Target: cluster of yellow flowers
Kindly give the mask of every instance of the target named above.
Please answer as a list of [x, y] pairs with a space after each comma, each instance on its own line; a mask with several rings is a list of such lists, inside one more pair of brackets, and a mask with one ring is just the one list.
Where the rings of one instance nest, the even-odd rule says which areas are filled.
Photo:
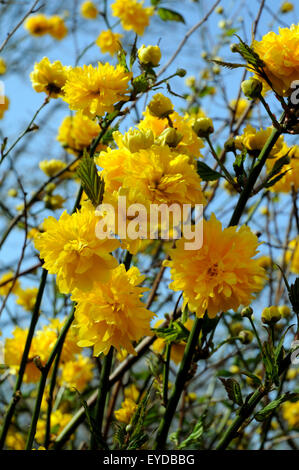
[[283, 403], [282, 407], [283, 413], [283, 417], [287, 422], [290, 428], [295, 428], [295, 429], [299, 427], [299, 401], [295, 402], [287, 402]]
[[[40, 378], [40, 371], [38, 367], [45, 365], [50, 353], [53, 348], [64, 322], [54, 318], [49, 324], [38, 330], [32, 342], [25, 371], [24, 380], [26, 383], [37, 382]], [[16, 327], [13, 332], [13, 338], [6, 338], [4, 349], [4, 361], [6, 365], [10, 367], [10, 371], [14, 374], [18, 372], [25, 345], [29, 330]], [[68, 361], [74, 360], [75, 356], [79, 351], [77, 344], [76, 330], [72, 329], [67, 334], [61, 357], [61, 362], [64, 363]]]
[[[279, 28], [279, 34], [272, 32], [267, 33], [262, 39], [261, 41], [254, 41], [253, 44], [254, 51], [258, 54], [265, 64], [265, 68], [264, 69], [275, 91], [282, 96], [289, 96], [294, 89], [290, 88], [293, 81], [298, 80], [299, 68], [298, 46], [299, 44], [299, 25], [293, 25], [289, 28]], [[269, 86], [263, 79], [264, 89], [269, 91]], [[258, 78], [263, 78], [259, 76]]]
[[[290, 163], [283, 166], [282, 170], [279, 173], [284, 175], [272, 186], [269, 187], [270, 191], [288, 193], [292, 190], [292, 186], [296, 192], [299, 188], [299, 149], [297, 145], [289, 147], [284, 140], [284, 137], [281, 135], [274, 145], [266, 162], [266, 167], [270, 173], [277, 160], [284, 156], [288, 156]], [[246, 148], [250, 156], [257, 157], [268, 139], [273, 129], [271, 126], [266, 129], [257, 130], [248, 123], [241, 134], [234, 139], [236, 148], [240, 150], [244, 147]]]
[[111, 6], [113, 16], [118, 17], [124, 30], [132, 30], [140, 36], [144, 34], [145, 29], [149, 24], [149, 18], [153, 15], [154, 11], [154, 7], [143, 7], [143, 1], [133, 0], [116, 0]]
[[54, 38], [58, 40], [62, 40], [67, 34], [68, 30], [65, 25], [64, 20], [60, 16], [56, 15], [49, 17], [43, 14], [35, 14], [37, 15], [32, 15], [27, 18], [24, 24], [25, 29], [32, 35], [37, 37], [49, 34]]
[[110, 253], [120, 245], [116, 239], [107, 239], [101, 240], [96, 237], [95, 228], [99, 218], [95, 214], [95, 210], [90, 202], [85, 202], [80, 210], [69, 216], [65, 211], [58, 221], [51, 216], [44, 221], [44, 233], [38, 234], [35, 238], [35, 245], [45, 262], [44, 267], [51, 273], [57, 275], [57, 283], [60, 291], [64, 293], [73, 293], [72, 298], [77, 302], [76, 313], [76, 325], [78, 329], [79, 339], [78, 343], [81, 347], [94, 346], [94, 354], [98, 355], [102, 352], [107, 353], [112, 345], [119, 349], [123, 348], [134, 353], [131, 341], [136, 341], [146, 334], [150, 333], [149, 324], [153, 314], [145, 308], [140, 299], [145, 289], [137, 286], [144, 280], [137, 268], [131, 268], [127, 273], [123, 265], [117, 266], [117, 261]]

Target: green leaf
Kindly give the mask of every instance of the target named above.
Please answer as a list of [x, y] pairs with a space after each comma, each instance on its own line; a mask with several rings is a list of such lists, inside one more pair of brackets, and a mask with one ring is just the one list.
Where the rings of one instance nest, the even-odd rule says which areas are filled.
[[193, 446], [194, 444], [198, 445], [202, 438], [204, 427], [203, 425], [204, 417], [201, 417], [199, 421], [195, 426], [193, 430], [189, 436], [183, 441], [181, 443], [178, 447], [179, 451], [187, 447]]
[[278, 182], [289, 170], [287, 170], [282, 173], [281, 173], [275, 177], [267, 181], [264, 185], [265, 188], [268, 188], [272, 186]]
[[234, 35], [239, 39], [238, 50], [238, 51], [247, 63], [252, 65], [255, 69], [259, 68], [263, 68], [265, 64], [260, 58], [258, 54], [249, 46], [237, 35]]
[[260, 378], [256, 375], [248, 371], [242, 370], [240, 370], [240, 374], [246, 375], [247, 376], [253, 380], [254, 384], [258, 386], [262, 384], [262, 382]]
[[162, 328], [158, 328], [156, 329], [152, 328], [152, 332], [153, 330], [158, 338], [159, 337], [163, 338], [166, 342], [170, 343], [174, 342], [187, 341], [189, 336], [189, 331], [181, 322], [177, 321], [174, 321], [170, 327]]
[[203, 181], [213, 181], [218, 179], [223, 176], [218, 172], [209, 167], [208, 165], [201, 161], [197, 161], [197, 172]]
[[94, 419], [90, 412], [87, 402], [85, 401], [80, 393], [76, 388], [75, 390], [79, 397], [81, 406], [84, 408], [87, 420], [87, 423], [90, 431], [93, 436], [94, 436], [98, 446], [105, 450], [109, 450], [109, 448], [105, 442], [98, 433], [96, 429], [96, 424]]
[[132, 68], [136, 60], [137, 56], [137, 50], [138, 52], [137, 45], [137, 37], [138, 39], [137, 33], [135, 36], [134, 43], [133, 43], [130, 55], [130, 70], [132, 70]]
[[121, 47], [117, 54], [119, 65], [123, 66], [128, 73], [129, 69], [127, 65], [126, 58], [126, 54], [125, 50]]
[[287, 392], [287, 393], [278, 398], [267, 405], [260, 411], [255, 415], [255, 419], [260, 422], [265, 420], [270, 417], [275, 410], [284, 402], [289, 401], [297, 401], [299, 397], [299, 393], [291, 393]]
[[225, 67], [229, 69], [234, 69], [243, 67], [243, 68], [247, 66], [247, 64], [243, 64], [227, 62], [219, 60], [214, 59], [210, 59], [209, 61], [217, 64], [218, 65]]
[[94, 206], [97, 207], [102, 201], [104, 190], [104, 180], [99, 176], [98, 171], [95, 164], [93, 159], [86, 155], [81, 161], [78, 169], [77, 174], [81, 181], [82, 187]]
[[148, 440], [148, 436], [144, 432], [144, 423], [147, 411], [147, 407], [150, 395], [151, 385], [147, 391], [144, 397], [140, 401], [136, 410], [132, 418], [130, 423], [133, 431], [129, 438], [128, 443], [125, 448], [128, 450], [140, 449], [144, 443]]
[[185, 23], [184, 17], [182, 15], [175, 11], [170, 9], [164, 8], [158, 8], [157, 13], [163, 21], [173, 21]]
[[289, 294], [289, 298], [292, 305], [293, 309], [296, 314], [299, 314], [299, 278], [297, 277], [294, 283], [290, 285]]
[[238, 405], [241, 406], [243, 405], [243, 401], [241, 389], [239, 384], [235, 379], [231, 378], [226, 379], [220, 377], [220, 379], [224, 386], [227, 392], [228, 396], [228, 398]]

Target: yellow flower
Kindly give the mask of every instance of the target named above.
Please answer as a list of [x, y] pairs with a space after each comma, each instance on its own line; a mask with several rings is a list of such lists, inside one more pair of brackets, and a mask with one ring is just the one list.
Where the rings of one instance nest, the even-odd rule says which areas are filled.
[[67, 68], [62, 65], [60, 61], [56, 61], [52, 63], [50, 61], [46, 56], [38, 63], [36, 62], [34, 66], [34, 70], [31, 72], [30, 77], [34, 90], [39, 93], [44, 91], [49, 97], [56, 98], [62, 96], [62, 88], [65, 84], [67, 77]]
[[158, 66], [161, 58], [161, 51], [159, 47], [160, 46], [154, 46], [150, 45], [148, 46], [142, 45], [138, 50], [138, 57], [141, 64], [150, 65], [154, 67]]
[[[179, 364], [182, 360], [185, 349], [186, 343], [182, 341], [178, 342], [180, 343], [172, 343], [171, 346], [170, 357], [172, 361], [176, 364]], [[157, 338], [153, 344], [152, 349], [155, 353], [159, 354], [163, 354], [165, 350], [166, 345], [166, 341], [162, 338]], [[192, 329], [193, 321], [194, 320], [188, 319], [184, 324], [185, 328], [186, 328], [190, 331]], [[154, 327], [157, 328], [160, 326], [163, 321], [164, 320], [159, 320], [155, 323]]]
[[93, 352], [96, 357], [101, 353], [107, 354], [111, 346], [119, 350], [123, 348], [132, 354], [136, 354], [131, 341], [137, 341], [145, 335], [150, 334], [150, 321], [154, 315], [151, 311], [147, 310], [140, 299], [147, 288], [137, 287], [142, 282], [144, 278], [136, 267], [132, 267], [126, 272], [124, 265], [119, 265], [112, 273], [112, 277], [110, 281], [105, 283], [100, 282], [96, 282], [93, 290], [87, 292], [83, 292], [76, 289], [72, 295], [72, 299], [77, 302], [75, 314], [75, 325], [78, 329], [79, 340], [78, 345], [81, 347], [86, 347], [93, 346]]
[[36, 14], [38, 15], [29, 16], [25, 21], [24, 26], [25, 28], [31, 35], [36, 36], [41, 36], [46, 34], [49, 32], [49, 28], [48, 19], [45, 15], [41, 14]]
[[106, 30], [108, 31], [102, 31], [98, 37], [96, 41], [97, 46], [98, 45], [100, 49], [103, 54], [108, 53], [112, 56], [121, 49], [121, 45], [120, 40], [123, 36], [123, 35], [118, 33], [114, 33], [110, 30]]
[[[35, 352], [39, 357], [43, 365], [45, 364], [48, 359], [49, 355], [53, 348], [62, 329], [65, 322], [65, 319], [60, 320], [56, 318], [52, 319], [50, 323], [46, 325], [41, 329], [37, 331], [33, 341], [33, 347]], [[63, 363], [74, 360], [74, 357], [80, 350], [77, 344], [78, 339], [77, 332], [75, 328], [71, 327], [68, 332], [65, 339], [61, 355], [61, 363]]]
[[[204, 147], [203, 141], [195, 133], [192, 127], [194, 120], [187, 114], [184, 118], [174, 111], [171, 115], [171, 119], [174, 127], [182, 137], [175, 149], [176, 152], [183, 153], [189, 155], [192, 159], [202, 157], [200, 149]], [[169, 128], [169, 124], [166, 118], [162, 119], [152, 116], [147, 108], [144, 113], [144, 119], [138, 124], [138, 128], [144, 131], [152, 130], [153, 134], [156, 139], [160, 136], [165, 129]]]
[[185, 251], [184, 246], [185, 241], [183, 238], [177, 241], [176, 248], [170, 250], [171, 261], [165, 261], [165, 265], [171, 267], [171, 277], [173, 281], [170, 287], [176, 291], [183, 291], [184, 304], [188, 304], [190, 310], [200, 317], [204, 316], [206, 309], [209, 317], [215, 317], [217, 313], [231, 309], [236, 311], [240, 305], [247, 306], [253, 298], [253, 293], [260, 291], [263, 286], [262, 282], [265, 277], [264, 269], [260, 267], [258, 260], [252, 259], [257, 253], [258, 239], [247, 226], [242, 226], [237, 232], [237, 227], [230, 227], [223, 230], [221, 224], [213, 213], [209, 221], [203, 221], [203, 245], [199, 250]]
[[91, 65], [80, 67], [75, 67], [69, 72], [67, 80], [63, 90], [65, 94], [64, 99], [69, 105], [70, 109], [75, 110], [80, 110], [86, 115], [93, 119], [96, 116], [102, 116], [107, 112], [112, 112], [115, 104], [121, 100], [127, 100], [128, 84], [132, 76], [131, 72], [126, 72], [122, 66], [118, 65], [115, 67], [107, 63], [102, 65], [99, 61], [97, 69]]
[[299, 237], [290, 242], [288, 248], [288, 250], [286, 254], [286, 261], [291, 263], [290, 268], [291, 271], [296, 274], [299, 274]]
[[14, 450], [25, 450], [25, 448], [26, 442], [23, 436], [20, 432], [13, 430], [9, 429], [6, 439], [6, 444], [7, 448]]
[[[11, 271], [2, 275], [1, 279], [0, 277], [0, 295], [2, 296], [6, 296], [10, 290], [12, 286], [12, 283], [13, 281], [8, 282], [2, 286], [1, 285], [3, 283], [14, 277], [14, 273]], [[12, 290], [13, 293], [17, 293], [20, 287], [20, 284], [18, 279], [16, 279], [14, 284]]]
[[298, 428], [299, 426], [299, 401], [295, 402], [284, 402], [282, 406], [283, 418], [287, 421], [289, 428]]
[[293, 380], [297, 377], [298, 373], [298, 370], [294, 368], [290, 368], [287, 372], [287, 380]]
[[57, 15], [54, 15], [48, 19], [48, 31], [51, 36], [58, 40], [62, 40], [67, 34], [68, 30], [66, 26], [65, 25], [63, 18]]
[[2, 75], [6, 73], [6, 64], [5, 60], [1, 57], [0, 58], [0, 75]]
[[65, 386], [71, 389], [76, 388], [79, 392], [83, 392], [86, 387], [91, 381], [93, 377], [93, 372], [92, 372], [94, 365], [90, 358], [87, 357], [80, 354], [74, 360], [67, 362], [63, 365], [61, 377], [60, 382]]
[[[293, 25], [289, 28], [279, 28], [279, 35], [272, 32], [267, 33], [260, 42], [254, 40], [253, 45], [254, 50], [260, 57], [264, 61], [265, 65], [264, 69], [276, 92], [283, 96], [288, 96], [291, 94], [292, 90], [290, 86], [293, 81], [298, 80], [299, 68], [299, 58], [298, 54], [299, 40], [299, 25]], [[262, 80], [265, 86], [265, 90], [269, 90], [269, 87], [261, 77], [257, 77]]]
[[144, 32], [145, 28], [149, 25], [149, 18], [153, 15], [154, 11], [154, 7], [143, 7], [143, 1], [140, 2], [136, 0], [116, 0], [111, 6], [113, 16], [118, 17], [121, 21], [122, 27], [126, 30], [133, 30], [137, 34], [141, 36]]
[[24, 308], [25, 310], [30, 312], [33, 311], [35, 303], [38, 290], [37, 286], [32, 288], [20, 289], [19, 289], [17, 293], [17, 298], [16, 303]]
[[2, 103], [2, 97], [0, 94], [0, 118], [1, 120], [4, 116], [5, 111], [8, 110], [10, 102], [9, 98], [6, 96], [4, 96], [4, 103]]
[[51, 177], [63, 169], [66, 165], [65, 163], [59, 160], [53, 159], [49, 160], [44, 160], [39, 163], [39, 167], [47, 176]]
[[[6, 338], [4, 348], [4, 363], [9, 367], [12, 374], [17, 374], [23, 353], [28, 333], [28, 329], [21, 329], [20, 327], [16, 327], [13, 332], [13, 338]], [[40, 371], [33, 362], [33, 358], [37, 355], [35, 349], [35, 341], [34, 338], [29, 352], [28, 359], [25, 370], [24, 378], [24, 382], [29, 383], [33, 382], [37, 382], [40, 378]]]
[[146, 149], [150, 147], [154, 144], [154, 136], [153, 132], [149, 129], [150, 130], [145, 130], [129, 128], [131, 129], [123, 135], [118, 131], [113, 132], [113, 138], [120, 149], [124, 148], [128, 149], [132, 153], [137, 152], [142, 149]]
[[[235, 144], [237, 149], [242, 150], [243, 146], [247, 149], [249, 154], [254, 156], [258, 156], [270, 135], [273, 129], [274, 128], [268, 127], [267, 129], [258, 131], [253, 127], [249, 123], [243, 131], [243, 134], [235, 138]], [[280, 136], [276, 142], [271, 150], [270, 155], [272, 157], [277, 156], [282, 150], [285, 144], [284, 141], [283, 136]]]
[[129, 398], [125, 398], [125, 399], [121, 404], [121, 408], [117, 410], [114, 412], [116, 419], [120, 422], [127, 424], [129, 424], [136, 410], [138, 405], [131, 399]]
[[95, 230], [96, 225], [99, 219], [95, 215], [95, 211], [91, 203], [86, 202], [79, 211], [69, 216], [65, 210], [58, 221], [54, 218], [50, 216], [44, 222], [44, 232], [36, 236], [34, 240], [35, 247], [40, 251], [41, 258], [44, 259], [44, 267], [52, 274], [57, 274], [57, 283], [59, 290], [63, 293], [69, 293], [75, 288], [86, 290], [91, 289], [95, 281], [106, 282], [110, 277], [111, 271], [117, 264], [117, 262], [110, 253], [118, 246], [118, 241], [113, 239], [100, 240], [96, 237]]
[[[105, 183], [104, 204], [111, 204], [114, 208], [116, 223], [108, 226], [112, 232], [116, 229], [117, 233], [119, 213], [124, 218], [127, 229], [131, 221], [126, 212], [122, 213], [121, 205], [119, 208], [119, 196], [126, 196], [127, 208], [132, 204], [142, 204], [150, 215], [151, 204], [165, 204], [169, 207], [173, 204], [177, 204], [181, 209], [185, 203], [193, 205], [204, 203], [205, 200], [200, 186], [201, 180], [194, 165], [190, 163], [188, 155], [172, 152], [168, 146], [160, 146], [154, 145], [148, 149], [142, 149], [134, 153], [130, 153], [125, 149], [108, 151], [105, 159], [102, 152], [96, 161], [103, 169], [103, 175]], [[121, 237], [123, 243], [130, 252], [134, 254], [138, 251], [142, 242], [141, 238], [128, 236], [127, 238]], [[150, 217], [146, 217], [144, 226], [147, 230], [148, 239], [151, 230], [158, 230], [158, 234], [165, 228], [161, 224], [154, 228], [150, 221]], [[170, 227], [179, 228], [172, 212], [170, 210]], [[107, 216], [104, 212], [99, 215]]]
[[[96, 121], [92, 120], [85, 116], [80, 111], [71, 116], [65, 117], [58, 131], [57, 139], [67, 151], [76, 155], [80, 154], [85, 149], [91, 145], [93, 139], [99, 135], [101, 131], [101, 127]], [[97, 147], [97, 151], [103, 150], [106, 146], [100, 143]]]
[[[229, 102], [231, 108], [234, 112], [235, 118], [238, 119], [240, 118], [248, 107], [249, 103], [249, 101], [245, 99], [241, 98], [237, 99], [239, 100], [234, 99]], [[247, 116], [248, 117], [250, 117], [252, 113], [252, 111], [250, 111]]]
[[290, 193], [293, 187], [296, 192], [299, 188], [299, 146], [297, 145], [291, 148], [290, 148], [285, 144], [275, 159], [267, 158], [266, 165], [269, 172], [272, 169], [276, 161], [283, 156], [286, 155], [290, 158], [290, 163], [284, 165], [280, 173], [281, 174], [285, 173], [280, 180], [279, 180], [272, 186], [269, 187], [270, 191], [275, 192]]
[[281, 4], [280, 11], [283, 13], [287, 13], [294, 10], [294, 6], [293, 3], [286, 1], [285, 1]]
[[94, 19], [96, 18], [98, 14], [98, 10], [95, 4], [91, 1], [85, 1], [81, 4], [80, 9], [81, 16], [87, 19]]
[[128, 355], [128, 352], [124, 349], [122, 348], [118, 351], [117, 352], [116, 357], [119, 362], [121, 362], [125, 360]]
[[137, 401], [139, 397], [140, 393], [136, 385], [132, 384], [131, 385], [125, 388], [124, 393], [125, 398], [129, 398], [135, 402], [137, 402]]
[[[56, 436], [58, 436], [61, 430], [69, 423], [73, 416], [69, 413], [64, 413], [58, 409], [51, 412], [51, 430], [50, 437], [52, 441]], [[46, 432], [46, 416], [39, 418], [37, 425], [35, 438], [38, 443], [43, 443], [45, 438]]]

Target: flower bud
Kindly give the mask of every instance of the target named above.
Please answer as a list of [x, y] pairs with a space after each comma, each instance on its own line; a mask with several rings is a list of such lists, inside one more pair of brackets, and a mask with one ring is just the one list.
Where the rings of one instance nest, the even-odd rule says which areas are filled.
[[236, 53], [239, 52], [239, 48], [238, 44], [234, 43], [233, 42], [230, 46], [230, 49], [232, 53]]
[[152, 98], [149, 104], [148, 105], [148, 109], [151, 115], [152, 115], [161, 119], [166, 117], [170, 114], [173, 113], [173, 105], [170, 99], [162, 94], [163, 93], [156, 93]]
[[240, 332], [241, 331], [243, 330], [243, 326], [242, 323], [238, 322], [236, 322], [231, 325], [231, 332], [233, 336], [237, 336]]
[[124, 136], [122, 140], [123, 143], [128, 150], [133, 153], [143, 149], [149, 148], [154, 142], [154, 136], [153, 131], [149, 129], [144, 131], [137, 129], [130, 129]]
[[249, 330], [242, 330], [239, 334], [238, 336], [242, 343], [246, 345], [251, 343], [254, 337], [253, 333]]
[[250, 79], [243, 81], [241, 85], [241, 88], [244, 94], [247, 98], [254, 99], [259, 97], [261, 93], [263, 86], [261, 81], [255, 78], [250, 78]]
[[244, 317], [251, 318], [253, 313], [253, 309], [249, 306], [248, 306], [244, 308], [243, 308], [241, 312], [241, 316]]
[[184, 77], [186, 74], [187, 73], [185, 69], [180, 68], [176, 70], [176, 75], [180, 77]]
[[138, 52], [138, 56], [140, 63], [145, 65], [149, 65], [153, 67], [157, 67], [159, 64], [161, 57], [161, 52], [159, 46], [153, 46], [151, 45], [147, 46], [143, 45], [139, 48]]
[[170, 147], [176, 147], [182, 139], [182, 134], [178, 133], [176, 129], [169, 127], [164, 130], [156, 140], [157, 145], [167, 145]]
[[279, 313], [280, 313], [282, 318], [287, 318], [291, 315], [291, 311], [289, 307], [285, 305], [281, 306], [279, 306], [278, 309]]
[[45, 192], [49, 194], [50, 194], [55, 190], [56, 186], [56, 184], [52, 182], [50, 183], [48, 183], [45, 188]]
[[194, 122], [193, 127], [193, 129], [195, 133], [196, 133], [198, 137], [206, 137], [210, 134], [214, 132], [214, 129], [212, 119], [208, 118], [199, 118]]
[[218, 6], [215, 10], [217, 14], [222, 14], [223, 12], [223, 7], [222, 6]]
[[234, 152], [236, 148], [235, 142], [234, 138], [230, 138], [225, 142], [224, 147], [225, 151], [228, 152], [230, 151]]
[[240, 372], [240, 368], [236, 365], [232, 365], [231, 367], [230, 365], [229, 372], [231, 372], [232, 374], [236, 374]]
[[8, 195], [9, 196], [14, 198], [17, 197], [18, 191], [16, 190], [18, 189], [13, 188], [9, 189], [7, 193]]
[[281, 318], [281, 315], [278, 308], [279, 307], [273, 306], [265, 308], [264, 307], [261, 318], [263, 323], [268, 324], [274, 324], [278, 322]]

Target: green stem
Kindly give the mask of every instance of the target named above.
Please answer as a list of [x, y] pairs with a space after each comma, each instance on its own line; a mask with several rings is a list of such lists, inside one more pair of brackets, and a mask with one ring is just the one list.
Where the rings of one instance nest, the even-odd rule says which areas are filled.
[[236, 434], [240, 427], [243, 423], [251, 414], [257, 405], [266, 394], [268, 392], [264, 389], [257, 389], [248, 401], [247, 403], [242, 406], [238, 414], [229, 427], [216, 447], [216, 450], [225, 450], [230, 443], [236, 436]]
[[44, 292], [47, 276], [47, 271], [43, 268], [41, 279], [31, 320], [26, 341], [22, 358], [12, 397], [4, 419], [0, 440], [0, 449], [2, 449], [4, 445], [8, 430], [14, 414], [16, 406], [19, 401], [21, 397], [21, 388], [31, 345], [35, 329], [39, 316], [39, 312], [43, 294]]
[[164, 449], [171, 423], [173, 418], [182, 392], [186, 383], [196, 344], [197, 344], [202, 325], [202, 319], [196, 318], [194, 323], [186, 345], [182, 361], [178, 373], [174, 388], [169, 400], [158, 430], [154, 449]]
[[[239, 222], [247, 202], [250, 197], [255, 184], [272, 149], [281, 134], [281, 130], [273, 129], [273, 130], [260, 153], [256, 164], [253, 168], [249, 176], [246, 184], [240, 196], [237, 204], [230, 221], [230, 226], [238, 225]], [[284, 113], [280, 120], [280, 124], [284, 118]]]
[[95, 430], [92, 434], [91, 439], [91, 449], [93, 450], [97, 449], [98, 443], [102, 438], [102, 427], [105, 408], [106, 402], [107, 394], [109, 390], [109, 378], [112, 362], [114, 349], [111, 347], [108, 353], [105, 357], [103, 362], [103, 366], [101, 371], [100, 382], [99, 386], [95, 412]]
[[167, 406], [168, 400], [168, 393], [169, 373], [169, 369], [171, 350], [171, 343], [168, 343], [166, 347], [165, 355], [165, 359], [163, 369], [163, 402], [164, 406]]
[[44, 445], [47, 450], [48, 448], [50, 443], [51, 431], [51, 416], [53, 404], [53, 400], [58, 370], [61, 354], [63, 345], [62, 344], [59, 351], [57, 354], [55, 361], [51, 378], [50, 388], [49, 393], [47, 410], [46, 425], [46, 431]]

